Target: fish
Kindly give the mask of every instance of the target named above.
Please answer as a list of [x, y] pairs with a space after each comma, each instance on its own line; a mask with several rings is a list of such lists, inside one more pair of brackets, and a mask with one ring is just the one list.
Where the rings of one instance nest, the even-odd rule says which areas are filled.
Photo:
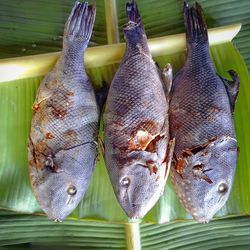
[[147, 39], [136, 2], [131, 1], [126, 3], [126, 10], [128, 18], [128, 23], [123, 26], [126, 43], [126, 50], [120, 65], [114, 77], [110, 86], [104, 113], [104, 156], [106, 165], [116, 198], [129, 218], [134, 219], [138, 219], [143, 218], [148, 211], [154, 206], [162, 193], [168, 176], [174, 144], [174, 140], [169, 140], [168, 106], [168, 99], [165, 93], [170, 88], [172, 81], [172, 70], [171, 65], [167, 65], [161, 73], [153, 60], [147, 43]]
[[201, 6], [197, 3], [191, 7], [184, 1], [183, 13], [186, 31], [187, 51], [187, 57], [184, 65], [176, 75], [173, 80], [170, 96], [169, 118], [170, 120], [170, 135], [176, 139], [174, 154], [174, 158], [171, 170], [172, 181], [178, 197], [188, 213], [198, 222], [203, 223], [209, 222], [227, 201], [233, 184], [238, 154], [237, 140], [234, 127], [233, 113], [239, 89], [240, 82], [237, 73], [233, 70], [227, 71], [233, 80], [229, 80], [221, 77], [217, 74], [209, 53], [209, 43], [206, 23]]
[[29, 172], [32, 189], [40, 206], [50, 219], [59, 222], [63, 221], [77, 206], [87, 190], [95, 165], [97, 154], [98, 128], [99, 120], [99, 108], [96, 99], [95, 93], [89, 78], [86, 73], [84, 66], [83, 57], [84, 52], [88, 45], [92, 33], [95, 17], [96, 10], [94, 5], [90, 5], [86, 2], [81, 3], [77, 1], [72, 10], [65, 25], [63, 40], [63, 48], [59, 58], [55, 66], [44, 78], [40, 85], [36, 95], [35, 101], [32, 107], [33, 111], [30, 134], [28, 141], [28, 154]]

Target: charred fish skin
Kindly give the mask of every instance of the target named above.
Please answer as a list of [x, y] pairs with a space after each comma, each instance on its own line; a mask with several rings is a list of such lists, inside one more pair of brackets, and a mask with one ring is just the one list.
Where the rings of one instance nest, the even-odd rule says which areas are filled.
[[97, 145], [99, 112], [93, 88], [84, 68], [83, 59], [83, 54], [89, 42], [92, 32], [95, 16], [95, 6], [89, 6], [87, 2], [80, 3], [76, 2], [65, 25], [63, 41], [63, 49], [59, 59], [51, 72], [49, 72], [41, 83], [36, 96], [35, 102], [33, 106], [33, 114], [30, 135], [28, 145], [29, 173], [33, 191], [39, 204], [49, 218], [55, 221], [62, 221], [71, 213], [81, 200], [85, 193], [92, 175], [97, 154]]
[[[129, 21], [123, 28], [126, 40], [126, 49], [125, 54], [118, 70], [111, 84], [108, 95], [104, 115], [104, 129], [105, 161], [113, 188], [117, 198], [122, 208], [129, 217], [134, 219], [143, 217], [152, 207], [156, 202], [163, 191], [169, 170], [168, 163], [171, 156], [172, 140], [168, 149], [169, 134], [168, 113], [168, 102], [164, 92], [164, 87], [158, 70], [152, 58], [147, 44], [147, 40], [136, 3], [133, 1], [127, 3], [126, 8]], [[171, 74], [171, 68], [169, 68], [167, 73]]]
[[196, 3], [194, 7], [189, 7], [187, 3], [184, 3], [184, 18], [186, 30], [187, 48], [187, 58], [184, 66], [177, 74], [174, 80], [171, 92], [169, 113], [170, 119], [170, 135], [176, 139], [174, 154], [175, 161], [171, 168], [171, 174], [175, 190], [185, 208], [193, 217], [197, 221], [202, 223], [209, 222], [217, 211], [224, 205], [228, 198], [233, 184], [237, 157], [237, 142], [234, 128], [233, 117], [233, 111], [239, 88], [239, 80], [236, 73], [232, 70], [229, 72], [233, 79], [232, 81], [224, 80], [217, 75], [209, 54], [209, 47], [207, 29], [200, 5]]

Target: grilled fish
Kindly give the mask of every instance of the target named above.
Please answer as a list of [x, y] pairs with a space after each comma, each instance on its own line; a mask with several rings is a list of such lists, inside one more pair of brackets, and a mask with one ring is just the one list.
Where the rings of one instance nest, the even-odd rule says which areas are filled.
[[141, 218], [149, 211], [159, 198], [163, 190], [168, 174], [170, 168], [169, 164], [174, 144], [172, 140], [169, 144], [168, 101], [163, 90], [169, 89], [172, 82], [171, 76], [172, 70], [170, 65], [167, 65], [163, 75], [158, 69], [152, 58], [147, 44], [147, 40], [136, 3], [133, 1], [127, 3], [126, 8], [129, 21], [123, 28], [126, 40], [126, 49], [125, 54], [118, 70], [111, 84], [108, 95], [104, 115], [104, 133], [105, 159], [111, 182], [117, 198], [121, 206], [129, 217], [134, 219]]
[[239, 88], [239, 80], [236, 73], [232, 70], [228, 71], [233, 80], [231, 81], [221, 78], [217, 75], [209, 54], [209, 47], [206, 23], [200, 5], [196, 3], [194, 7], [189, 7], [187, 3], [184, 3], [184, 18], [186, 31], [187, 49], [187, 58], [184, 66], [177, 74], [174, 80], [171, 92], [169, 113], [170, 119], [170, 135], [176, 139], [176, 143], [174, 153], [175, 164], [172, 165], [171, 172], [173, 183], [177, 194], [186, 210], [199, 222], [208, 222], [220, 208], [224, 205], [228, 198], [232, 187], [235, 172], [237, 156], [237, 142], [234, 128], [233, 117], [233, 111]]
[[82, 57], [91, 37], [95, 16], [95, 6], [88, 6], [87, 2], [82, 3], [76, 2], [64, 28], [63, 49], [59, 59], [52, 71], [48, 73], [42, 82], [38, 90], [33, 108], [33, 113], [31, 129], [28, 146], [29, 156], [29, 169], [31, 182], [33, 190], [38, 202], [49, 218], [55, 221], [62, 221], [78, 204], [84, 195], [88, 186], [95, 165], [95, 161], [97, 154], [97, 145], [99, 112], [94, 91], [90, 81], [85, 71]]

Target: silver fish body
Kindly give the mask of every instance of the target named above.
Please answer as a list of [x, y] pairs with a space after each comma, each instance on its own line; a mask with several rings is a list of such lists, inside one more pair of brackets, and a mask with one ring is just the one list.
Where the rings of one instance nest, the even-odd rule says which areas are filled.
[[170, 132], [172, 137], [175, 137], [176, 143], [174, 153], [175, 163], [171, 169], [172, 178], [176, 192], [187, 211], [199, 222], [208, 222], [220, 208], [224, 205], [228, 198], [232, 187], [236, 165], [237, 155], [237, 142], [234, 128], [233, 117], [233, 111], [239, 87], [239, 81], [234, 71], [229, 71], [234, 81], [229, 81], [221, 78], [217, 75], [210, 57], [207, 30], [201, 8], [198, 4], [190, 8], [185, 2], [184, 7], [184, 15], [186, 30], [188, 54], [184, 67], [179, 71], [174, 79], [172, 88], [169, 113], [170, 119]]
[[[127, 12], [129, 19], [128, 24], [124, 26], [124, 32], [126, 40], [126, 51], [120, 66], [112, 82], [107, 99], [104, 117], [105, 160], [113, 188], [117, 198], [121, 206], [130, 218], [142, 218], [152, 207], [156, 202], [163, 191], [169, 170], [168, 165], [168, 149], [169, 134], [168, 117], [168, 102], [164, 92], [164, 87], [162, 83], [161, 76], [151, 56], [147, 43], [146, 37], [137, 7], [136, 3], [133, 1], [127, 4]], [[169, 67], [167, 74], [172, 73]]]
[[82, 56], [87, 46], [92, 32], [95, 16], [95, 6], [88, 6], [87, 2], [82, 3], [76, 2], [65, 26], [63, 41], [63, 50], [57, 63], [40, 84], [33, 107], [33, 113], [30, 136], [28, 145], [29, 157], [29, 169], [31, 182], [33, 190], [38, 202], [50, 219], [57, 221], [61, 221], [74, 210], [84, 195], [92, 175], [97, 154], [97, 143], [99, 112], [94, 91], [90, 81], [85, 71]]

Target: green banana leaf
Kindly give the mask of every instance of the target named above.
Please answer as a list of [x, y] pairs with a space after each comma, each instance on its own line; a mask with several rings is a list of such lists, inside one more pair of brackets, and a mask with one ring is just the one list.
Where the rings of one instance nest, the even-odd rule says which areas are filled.
[[[249, 249], [250, 225], [250, 218], [245, 216], [225, 218], [212, 221], [208, 224], [198, 224], [192, 221], [186, 222], [173, 222], [161, 225], [143, 224], [139, 225], [134, 223], [126, 224], [105, 223], [84, 221], [80, 220], [77, 221], [68, 219], [62, 223], [52, 223], [42, 216], [27, 215], [1, 211], [0, 216], [0, 243], [1, 249], [32, 249], [36, 250], [49, 249], [47, 250], [61, 249], [65, 250], [72, 249], [135, 249], [156, 250], [161, 249], [166, 250], [188, 250], [211, 249], [221, 250], [230, 249]], [[137, 236], [141, 236], [141, 242], [139, 237]]]
[[[156, 205], [143, 220], [144, 224], [130, 223], [115, 198], [101, 153], [88, 191], [82, 202], [63, 224], [54, 224], [44, 216], [32, 193], [28, 177], [26, 144], [30, 127], [31, 109], [37, 88], [44, 75], [54, 64], [58, 54], [38, 55], [31, 58], [24, 57], [11, 60], [0, 60], [0, 203], [0, 246], [19, 245], [19, 249], [42, 249], [63, 244], [62, 249], [96, 248], [103, 249], [139, 249], [139, 244], [144, 249], [197, 249], [201, 247], [205, 249], [250, 249], [249, 230], [250, 217], [241, 217], [250, 213], [250, 155], [250, 142], [249, 125], [250, 105], [248, 90], [250, 79], [247, 68], [250, 68], [250, 2], [246, 0], [237, 1], [233, 0], [228, 1], [202, 0], [200, 2], [204, 9], [209, 27], [240, 22], [244, 25], [234, 41], [241, 55], [229, 39], [222, 39], [221, 30], [213, 38], [220, 37], [219, 42], [212, 43], [211, 54], [218, 73], [225, 77], [229, 77], [226, 70], [233, 69], [239, 73], [241, 84], [239, 98], [235, 112], [235, 122], [240, 151], [233, 190], [227, 203], [215, 217], [221, 218], [206, 225], [200, 225], [190, 220], [191, 218], [184, 210], [177, 199], [169, 179], [164, 193]], [[72, 5], [72, 1], [18, 1], [2, 1], [0, 11], [0, 59], [59, 51], [61, 47], [63, 26]], [[148, 37], [152, 38], [184, 32], [181, 11], [182, 0], [159, 1], [155, 0], [137, 0]], [[125, 12], [125, 1], [103, 0], [97, 2], [97, 17], [90, 46], [102, 45], [123, 42], [121, 27], [126, 21]], [[112, 59], [107, 52], [102, 55], [95, 53], [96, 46], [89, 52], [87, 70], [96, 88], [101, 87], [103, 80], [110, 83], [119, 63], [124, 47], [119, 45], [114, 45]], [[185, 60], [185, 44], [178, 46], [179, 37], [183, 42], [184, 36], [177, 36], [176, 46], [169, 47], [162, 41], [155, 40], [151, 47], [155, 59], [161, 67], [170, 61], [176, 73]], [[24, 60], [29, 65], [35, 64], [29, 71], [22, 71], [26, 68]], [[168, 223], [164, 225], [151, 225], [147, 223]], [[156, 43], [160, 49], [153, 49]], [[94, 64], [98, 61], [103, 63]]]
[[[13, 74], [18, 80], [14, 80], [0, 83], [0, 94], [2, 102], [0, 117], [1, 121], [0, 126], [2, 133], [0, 140], [2, 147], [0, 154], [0, 158], [2, 162], [0, 166], [0, 208], [22, 212], [31, 213], [40, 213], [42, 212], [32, 193], [28, 176], [26, 143], [29, 131], [32, 112], [31, 108], [37, 88], [42, 78], [41, 76], [22, 79], [17, 78], [26, 75], [16, 76], [15, 75], [19, 68], [25, 69], [24, 61], [31, 61], [36, 66], [36, 58], [38, 57], [39, 63], [37, 63], [37, 74], [39, 75], [40, 62], [43, 62], [39, 56], [27, 57], [0, 61], [0, 69], [4, 78], [6, 68], [14, 67], [15, 72]], [[227, 77], [227, 70], [233, 69], [238, 73], [241, 80], [241, 88], [238, 101], [235, 112], [235, 122], [238, 141], [241, 149], [234, 186], [229, 200], [225, 206], [220, 211], [216, 216], [223, 216], [231, 214], [250, 214], [250, 202], [244, 198], [250, 196], [250, 190], [249, 175], [248, 175], [250, 160], [248, 155], [249, 147], [250, 134], [247, 133], [248, 129], [248, 124], [243, 122], [245, 118], [250, 112], [250, 102], [245, 96], [249, 81], [249, 77], [246, 66], [236, 48], [229, 42], [223, 42], [211, 47], [211, 54], [218, 72], [222, 76]], [[84, 198], [78, 207], [70, 216], [74, 218], [82, 218], [96, 220], [102, 220], [116, 222], [127, 222], [128, 220], [115, 198], [107, 173], [102, 155], [100, 156], [89, 188]], [[180, 205], [169, 180], [164, 193], [156, 205], [145, 217], [144, 222], [162, 223], [177, 219], [190, 219], [190, 217]], [[118, 65], [117, 63], [109, 65], [111, 60], [109, 50], [115, 51], [117, 49], [122, 50], [121, 44], [120, 45], [101, 47], [97, 48], [101, 57], [103, 51], [108, 55], [110, 60], [108, 62], [103, 59], [103, 66], [88, 68], [88, 74], [95, 84], [96, 89], [103, 81], [110, 82]], [[152, 42], [157, 48], [156, 44], [159, 43], [159, 38], [148, 41], [153, 54], [163, 53], [166, 55], [154, 57], [161, 67], [168, 62], [172, 64], [174, 69], [177, 70], [183, 65], [185, 58], [185, 51], [181, 50], [173, 54], [168, 54], [168, 50], [162, 52], [162, 45], [157, 51], [152, 49]], [[213, 45], [213, 35], [220, 36], [224, 39], [224, 34], [221, 30], [227, 30], [227, 27], [209, 32], [211, 43]], [[91, 49], [86, 55], [86, 64], [88, 67], [92, 54], [96, 54], [96, 49]], [[176, 37], [185, 44], [185, 38], [183, 34]], [[166, 41], [175, 40], [172, 36], [165, 38], [166, 44], [170, 44]], [[96, 60], [100, 64], [102, 58], [98, 57]], [[30, 71], [23, 71], [29, 77]], [[231, 27], [238, 30], [238, 25]], [[45, 60], [50, 57], [50, 55], [46, 55]], [[95, 60], [91, 63], [95, 66]]]
[[[74, 0], [53, 1], [47, 0], [38, 0], [34, 1], [28, 0], [23, 1], [15, 0], [8, 1], [2, 0], [0, 6], [0, 58], [7, 58], [19, 56], [38, 54], [59, 51], [61, 48], [63, 26], [74, 1]], [[234, 41], [241, 53], [250, 69], [250, 1], [246, 0], [200, 0], [199, 2], [204, 9], [207, 22], [209, 28], [235, 23], [242, 23], [242, 27], [241, 31]], [[146, 31], [149, 38], [162, 36], [184, 32], [182, 12], [183, 0], [167, 0], [163, 1], [153, 0], [137, 0]], [[125, 0], [96, 0], [97, 15], [93, 34], [90, 45], [93, 46], [123, 41], [122, 26], [127, 21], [125, 9]], [[189, 4], [193, 4], [196, 0], [189, 0]]]

